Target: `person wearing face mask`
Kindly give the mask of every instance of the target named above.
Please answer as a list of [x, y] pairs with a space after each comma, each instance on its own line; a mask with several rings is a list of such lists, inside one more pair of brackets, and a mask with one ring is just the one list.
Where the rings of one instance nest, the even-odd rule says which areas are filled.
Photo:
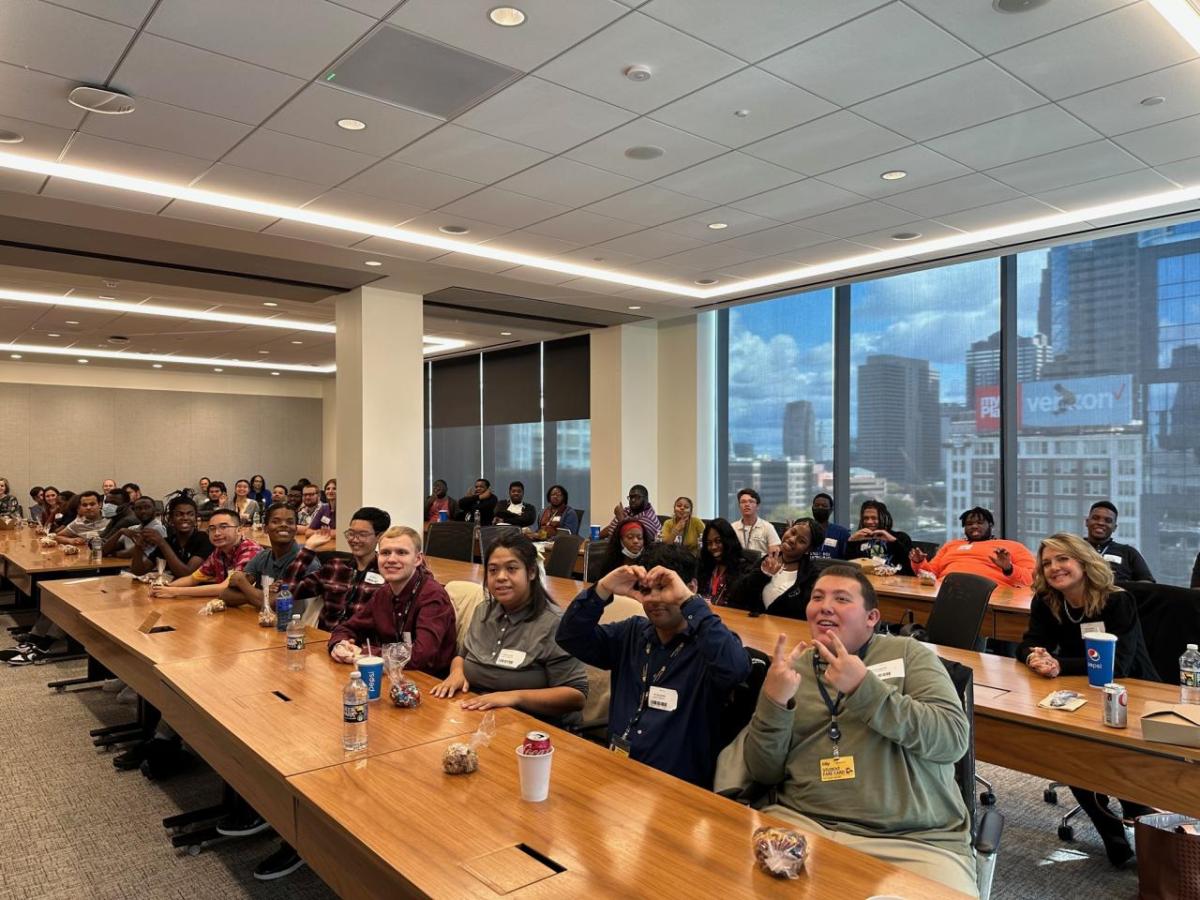
[[902, 575], [913, 575], [909, 555], [911, 551], [911, 539], [907, 533], [895, 529], [890, 512], [884, 503], [874, 500], [867, 500], [861, 504], [858, 529], [850, 535], [846, 548], [846, 559], [872, 558], [881, 559], [891, 565], [899, 567]]
[[493, 524], [506, 524], [524, 528], [533, 525], [537, 516], [537, 509], [532, 505], [524, 501], [524, 484], [519, 481], [515, 481], [510, 484], [508, 494], [508, 504], [500, 503], [496, 506], [493, 520]]
[[644, 552], [651, 542], [644, 525], [639, 520], [631, 519], [626, 521], [609, 537], [604, 555], [600, 558], [599, 554], [590, 557], [589, 565], [588, 580], [592, 582], [598, 581], [608, 573], [622, 566], [638, 564]]
[[820, 525], [810, 518], [799, 520], [785, 531], [784, 538], [776, 551], [763, 558], [758, 570], [747, 573], [736, 585], [729, 606], [749, 610], [752, 615], [765, 613], [803, 620], [813, 585], [820, 573], [810, 559], [812, 548], [820, 545], [823, 533]]
[[661, 535], [661, 542], [679, 544], [697, 557], [700, 552], [700, 540], [705, 528], [704, 521], [693, 515], [693, 503], [690, 498], [682, 496], [675, 500], [673, 517], [663, 524]]
[[849, 529], [832, 521], [834, 501], [830, 494], [822, 492], [815, 495], [811, 505], [813, 519], [823, 528], [824, 536], [820, 544], [814, 547], [813, 555], [821, 558], [838, 559], [846, 559], [846, 546], [850, 536]]
[[1034, 558], [1022, 543], [994, 538], [992, 532], [994, 519], [990, 511], [981, 507], [975, 507], [963, 513], [960, 518], [966, 539], [950, 541], [943, 545], [932, 559], [928, 559], [924, 552], [917, 548], [912, 549], [909, 556], [914, 572], [930, 571], [938, 578], [957, 572], [979, 575], [1001, 584], [1016, 587], [1029, 587], [1033, 581]]

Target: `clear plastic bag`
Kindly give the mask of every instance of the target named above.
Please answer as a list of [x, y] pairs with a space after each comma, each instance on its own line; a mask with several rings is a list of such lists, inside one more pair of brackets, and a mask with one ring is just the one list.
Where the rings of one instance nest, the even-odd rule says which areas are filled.
[[772, 826], [763, 826], [753, 832], [753, 845], [755, 857], [760, 867], [770, 875], [781, 878], [797, 879], [803, 869], [807, 853], [807, 841], [803, 835], [794, 830]]
[[396, 642], [383, 645], [381, 653], [390, 684], [389, 697], [395, 705], [401, 708], [415, 708], [421, 704], [421, 692], [415, 682], [404, 677], [404, 669], [412, 657], [412, 644], [405, 642]]
[[493, 711], [487, 711], [484, 716], [480, 726], [467, 743], [456, 742], [449, 745], [443, 755], [443, 769], [448, 774], [468, 774], [478, 769], [478, 750], [489, 745], [496, 732], [495, 716]]

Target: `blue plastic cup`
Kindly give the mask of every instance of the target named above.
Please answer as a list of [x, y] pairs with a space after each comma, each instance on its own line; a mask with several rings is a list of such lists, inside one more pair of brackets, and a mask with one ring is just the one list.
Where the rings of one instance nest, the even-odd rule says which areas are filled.
[[600, 538], [600, 534], [601, 528], [597, 525], [592, 525], [590, 528], [590, 537], [591, 541], [598, 541]]
[[1086, 669], [1090, 686], [1100, 688], [1114, 680], [1115, 651], [1118, 637], [1109, 633], [1095, 632], [1085, 636]]
[[443, 522], [448, 521], [448, 511], [443, 509], [439, 511], [438, 516], [438, 521]]
[[356, 667], [361, 674], [362, 679], [368, 690], [368, 699], [372, 701], [380, 699], [383, 678], [384, 662], [383, 657], [373, 656], [362, 656], [356, 662]]

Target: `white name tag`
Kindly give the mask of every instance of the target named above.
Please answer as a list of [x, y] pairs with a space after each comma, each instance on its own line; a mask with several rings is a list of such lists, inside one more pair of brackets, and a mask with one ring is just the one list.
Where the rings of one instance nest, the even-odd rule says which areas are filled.
[[905, 667], [903, 658], [900, 658], [879, 663], [867, 667], [869, 671], [875, 674], [880, 680], [899, 678], [903, 678], [905, 674]]
[[330, 520], [328, 516], [323, 516], [320, 521], [322, 526], [328, 527], [330, 523]]
[[1119, 564], [1123, 562], [1122, 558], [1115, 554], [1107, 553], [1103, 555], [1103, 559], [1108, 562], [1113, 563], [1117, 563]]
[[673, 711], [677, 708], [678, 702], [678, 694], [674, 689], [670, 689], [657, 686], [652, 686], [649, 691], [648, 706], [653, 709], [665, 711]]
[[970, 542], [961, 545], [956, 549], [960, 552], [969, 551], [973, 548]]
[[871, 546], [869, 542], [864, 542], [860, 544], [860, 552], [866, 553], [869, 552]]
[[514, 649], [505, 649], [500, 651], [496, 660], [496, 664], [502, 667], [513, 669], [520, 667], [525, 660], [527, 655], [525, 651]]
[[367, 572], [364, 579], [367, 584], [378, 586], [384, 584], [384, 580], [381, 574], [374, 572]]
[[836, 539], [832, 538], [825, 538], [822, 545], [829, 547], [836, 547], [838, 543]]
[[1080, 634], [1085, 636], [1092, 633], [1105, 633], [1105, 624], [1102, 622], [1082, 623], [1080, 625]]

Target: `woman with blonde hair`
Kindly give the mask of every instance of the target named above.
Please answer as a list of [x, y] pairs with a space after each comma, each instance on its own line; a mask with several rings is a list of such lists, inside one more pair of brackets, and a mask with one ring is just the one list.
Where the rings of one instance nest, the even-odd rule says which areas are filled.
[[[1110, 566], [1091, 545], [1076, 535], [1060, 532], [1043, 540], [1038, 550], [1028, 630], [1016, 654], [1032, 671], [1046, 678], [1086, 674], [1084, 634], [1104, 631], [1117, 637], [1113, 680], [1132, 678], [1159, 680], [1146, 648], [1134, 599], [1126, 592], [1116, 588]], [[1071, 786], [1075, 798], [1097, 828], [1110, 862], [1119, 869], [1133, 854], [1122, 819], [1109, 810], [1109, 797]], [[1154, 810], [1143, 805], [1121, 800], [1123, 817], [1127, 820]]]
[[0, 515], [11, 516], [19, 518], [22, 514], [22, 509], [18, 497], [11, 493], [10, 484], [7, 478], [0, 477]]

